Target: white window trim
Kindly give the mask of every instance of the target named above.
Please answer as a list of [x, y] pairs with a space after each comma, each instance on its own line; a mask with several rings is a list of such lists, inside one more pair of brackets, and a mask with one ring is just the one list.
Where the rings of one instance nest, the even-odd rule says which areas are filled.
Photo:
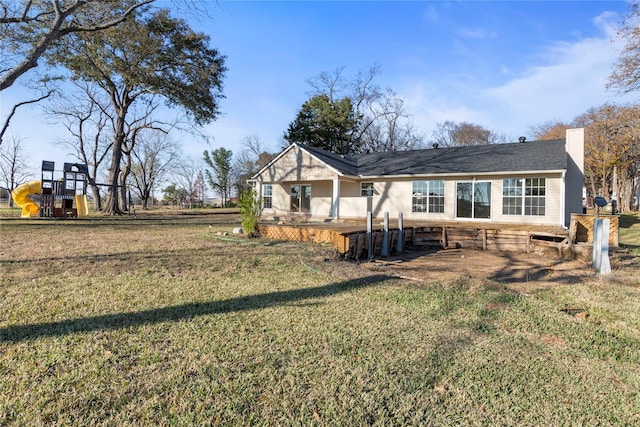
[[[264, 209], [272, 209], [273, 205], [273, 185], [271, 184], [263, 184], [262, 187], [262, 205]], [[266, 191], [265, 191], [268, 186], [271, 190], [271, 194], [269, 195], [265, 195]], [[268, 207], [265, 206], [265, 200], [267, 200], [268, 198], [270, 202]]]
[[[373, 197], [375, 193], [374, 184], [373, 182], [369, 181], [365, 182], [361, 182], [360, 185], [360, 196], [363, 197]], [[363, 186], [368, 185], [372, 186], [370, 188], [366, 188]]]
[[[512, 217], [545, 217], [547, 214], [547, 178], [543, 177], [527, 176], [529, 177], [513, 178], [502, 178], [502, 215]], [[545, 196], [526, 196], [526, 179], [533, 179], [544, 180], [545, 183], [543, 187], [538, 186], [537, 188], [545, 188]], [[531, 198], [535, 197], [544, 199], [544, 214], [526, 214], [526, 198]], [[520, 188], [521, 192], [520, 196], [505, 196], [504, 193], [504, 184], [506, 179], [517, 179], [522, 183]], [[520, 214], [504, 213], [504, 198], [515, 198], [519, 197], [520, 201]]]
[[[412, 182], [411, 209], [412, 213], [425, 214], [439, 215], [445, 213], [446, 207], [446, 181], [439, 179], [434, 179], [428, 180], [424, 179], [422, 180], [413, 180]], [[438, 197], [443, 197], [442, 212], [429, 212], [430, 204], [430, 197], [434, 197], [429, 194], [431, 190], [431, 182], [442, 182], [443, 195]], [[422, 196], [416, 196], [414, 192], [414, 182], [426, 182], [426, 195]], [[414, 204], [413, 202], [415, 197], [425, 198], [426, 202], [424, 205], [425, 209], [426, 210], [422, 211], [414, 210]]]

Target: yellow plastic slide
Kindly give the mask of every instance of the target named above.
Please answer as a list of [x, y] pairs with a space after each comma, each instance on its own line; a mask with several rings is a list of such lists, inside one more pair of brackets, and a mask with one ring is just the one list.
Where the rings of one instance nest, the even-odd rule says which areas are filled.
[[89, 216], [88, 215], [88, 210], [87, 199], [86, 195], [76, 195], [75, 198], [77, 210], [77, 216], [80, 218]]
[[39, 213], [39, 206], [28, 196], [31, 194], [40, 194], [41, 190], [41, 181], [35, 180], [20, 185], [13, 190], [12, 197], [15, 203], [22, 208], [21, 218], [29, 218]]

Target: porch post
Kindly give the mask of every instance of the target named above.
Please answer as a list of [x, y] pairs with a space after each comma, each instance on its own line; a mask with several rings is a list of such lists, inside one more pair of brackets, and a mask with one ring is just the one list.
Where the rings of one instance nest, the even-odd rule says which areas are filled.
[[262, 179], [260, 178], [253, 182], [254, 186], [253, 184], [254, 189], [256, 192], [255, 196], [257, 201], [260, 201], [260, 208], [262, 208]]
[[339, 215], [340, 193], [340, 185], [339, 178], [335, 177], [333, 180], [333, 190], [332, 197], [333, 195], [332, 206], [332, 218], [336, 220], [339, 219]]

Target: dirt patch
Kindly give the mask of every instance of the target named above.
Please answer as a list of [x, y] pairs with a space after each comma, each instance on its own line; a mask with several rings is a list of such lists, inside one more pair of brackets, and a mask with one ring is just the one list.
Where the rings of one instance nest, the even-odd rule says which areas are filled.
[[504, 284], [520, 292], [525, 292], [557, 285], [568, 285], [581, 282], [594, 276], [594, 272], [590, 265], [580, 260], [567, 261], [559, 259], [553, 259], [535, 254], [523, 254], [512, 252], [496, 252], [460, 249], [452, 249], [433, 252], [409, 252], [400, 256], [364, 263], [362, 267], [378, 272], [382, 272], [413, 280], [425, 282], [454, 280], [461, 277], [490, 280]]

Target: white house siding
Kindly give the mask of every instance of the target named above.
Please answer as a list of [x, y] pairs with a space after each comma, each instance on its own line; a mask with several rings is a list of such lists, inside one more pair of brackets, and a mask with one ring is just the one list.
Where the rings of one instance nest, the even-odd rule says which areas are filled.
[[279, 183], [265, 183], [272, 185], [272, 208], [263, 208], [262, 215], [265, 218], [276, 218], [290, 215], [290, 185]]
[[313, 182], [303, 182], [300, 184], [311, 185], [311, 216], [315, 218], [329, 218], [332, 214], [332, 205], [333, 181], [317, 181]]
[[[456, 220], [456, 183], [473, 181], [471, 176], [467, 179], [460, 177], [418, 177], [410, 178], [379, 180], [362, 179], [362, 182], [374, 182], [374, 197], [361, 197], [361, 182], [340, 181], [340, 219], [365, 218], [369, 209], [373, 212], [374, 217], [381, 218], [386, 211], [395, 219], [401, 211], [405, 219], [420, 220]], [[491, 221], [507, 223], [536, 224], [556, 224], [560, 221], [562, 205], [561, 193], [562, 179], [559, 174], [532, 174], [526, 175], [492, 176], [484, 177], [476, 176], [476, 182], [491, 181]], [[546, 178], [546, 203], [544, 216], [502, 215], [502, 186], [504, 177]], [[331, 218], [332, 212], [333, 181], [327, 180], [321, 181], [300, 181], [281, 183], [272, 183], [272, 208], [263, 210], [263, 217], [281, 217], [290, 215], [290, 188], [292, 184], [311, 185], [311, 214], [314, 219]], [[432, 180], [441, 179], [445, 181], [445, 213], [412, 212], [413, 180]], [[472, 219], [462, 219], [468, 221]]]
[[295, 184], [311, 186], [311, 211], [310, 213], [312, 217], [325, 218], [331, 217], [333, 184], [332, 181], [295, 181], [297, 182], [277, 183], [262, 183], [272, 185], [272, 208], [263, 208], [262, 215], [265, 218], [272, 218], [283, 217], [291, 215], [290, 206], [291, 202], [290, 198], [291, 186]]
[[[422, 220], [456, 220], [456, 183], [473, 181], [472, 177], [467, 178], [457, 177], [417, 177], [413, 179], [406, 178], [391, 180], [363, 180], [362, 182], [374, 182], [375, 193], [373, 197], [360, 197], [360, 183], [342, 182], [341, 188], [340, 217], [345, 219], [352, 218], [364, 218], [369, 208], [373, 213], [374, 217], [382, 217], [386, 211], [395, 218], [401, 211], [405, 219]], [[559, 174], [532, 174], [519, 177], [546, 178], [546, 203], [544, 216], [502, 215], [502, 190], [503, 176], [476, 177], [476, 182], [487, 181], [491, 182], [491, 219], [482, 221], [506, 222], [532, 224], [555, 224], [559, 222], [562, 208], [561, 197], [561, 190], [562, 180]], [[445, 213], [412, 212], [412, 193], [414, 180], [433, 180], [440, 179], [445, 180]], [[462, 219], [468, 221], [472, 219]]]
[[368, 198], [361, 196], [361, 186], [360, 182], [341, 181], [340, 190], [341, 195], [340, 202], [340, 217], [345, 219], [352, 218], [365, 218], [367, 214]]

